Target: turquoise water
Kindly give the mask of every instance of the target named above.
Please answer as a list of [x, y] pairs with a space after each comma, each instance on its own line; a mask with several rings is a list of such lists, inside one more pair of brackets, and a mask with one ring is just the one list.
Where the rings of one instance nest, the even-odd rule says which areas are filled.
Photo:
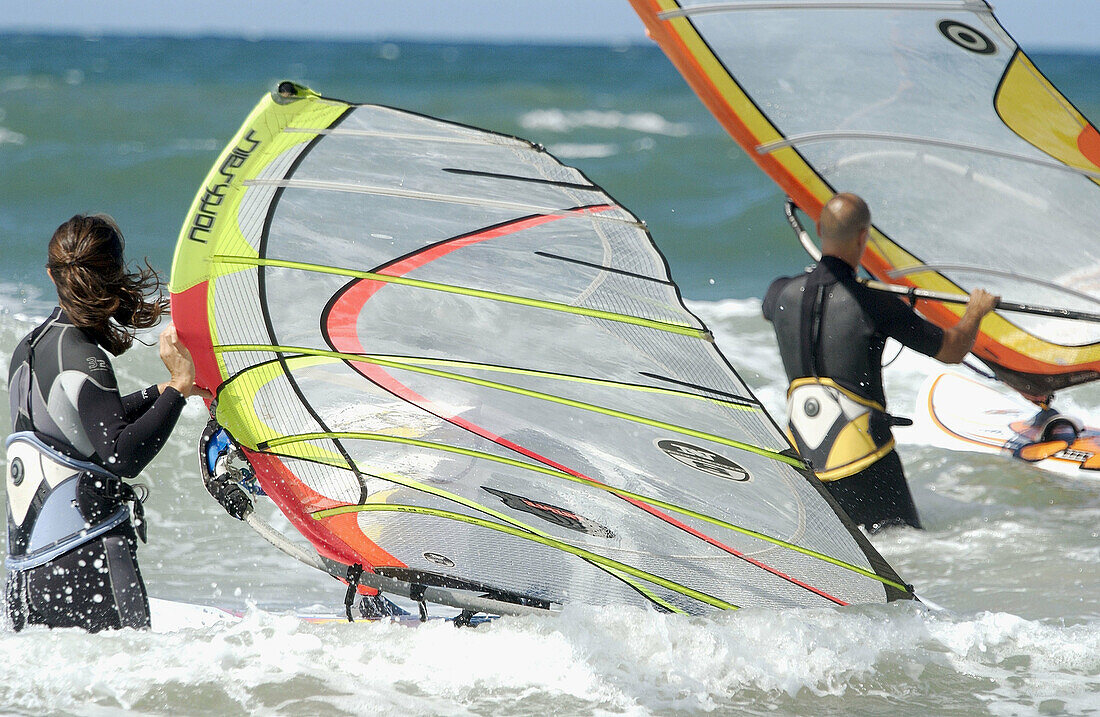
[[[927, 531], [896, 531], [872, 539], [882, 553], [940, 612], [910, 606], [794, 612], [747, 611], [712, 620], [574, 610], [556, 620], [502, 620], [488, 628], [304, 625], [277, 614], [290, 608], [341, 606], [343, 587], [290, 562], [212, 504], [194, 474], [194, 441], [205, 420], [201, 403], [191, 403], [170, 443], [149, 469], [151, 541], [142, 551], [142, 568], [153, 595], [253, 611], [243, 622], [162, 634], [87, 635], [61, 631], [0, 632], [0, 712], [19, 714], [285, 714], [548, 714], [1090, 714], [1100, 701], [1100, 482], [1061, 477], [995, 456], [954, 453], [903, 436], [901, 451]], [[720, 347], [773, 414], [782, 416], [785, 384], [771, 332], [759, 315], [759, 298], [773, 276], [795, 271], [806, 262], [782, 218], [782, 196], [722, 131], [655, 47], [606, 48], [37, 37], [0, 35], [0, 365], [53, 300], [43, 268], [45, 242], [58, 224], [77, 211], [114, 214], [127, 234], [129, 257], [145, 256], [167, 274], [180, 221], [213, 159], [261, 95], [283, 79], [295, 80], [336, 98], [393, 105], [532, 139], [574, 165], [648, 222], [691, 306], [714, 330]], [[1047, 75], [1090, 117], [1100, 117], [1100, 56], [1043, 54], [1034, 58]], [[894, 410], [909, 413], [919, 384], [939, 365], [905, 353], [887, 369], [887, 390]], [[156, 351], [138, 346], [115, 363], [122, 386], [135, 388], [163, 379]], [[1100, 388], [1085, 387], [1060, 397], [1063, 408], [1100, 423]]]
[[708, 298], [761, 295], [767, 278], [802, 260], [781, 222], [781, 197], [718, 126], [655, 47], [632, 46], [621, 48], [362, 44], [204, 40], [83, 39], [9, 36], [0, 40], [0, 242], [7, 266], [46, 290], [36, 250], [58, 224], [76, 211], [104, 211], [118, 218], [134, 255], [147, 254], [156, 266], [168, 268], [179, 223], [213, 158], [261, 95], [283, 79], [297, 80], [335, 98], [397, 106], [532, 139], [581, 169], [651, 224], [687, 297]]
[[[207, 39], [69, 38], [0, 35], [0, 244], [5, 264], [0, 283], [12, 275], [26, 277], [40, 290], [48, 289], [37, 250], [59, 223], [75, 212], [102, 211], [116, 216], [127, 235], [131, 254], [148, 255], [155, 266], [168, 269], [179, 223], [211, 161], [261, 95], [285, 78], [304, 83], [330, 97], [397, 106], [534, 140], [577, 167], [648, 222], [686, 297], [705, 299], [760, 297], [770, 278], [806, 262], [782, 219], [782, 196], [722, 130], [655, 46], [585, 47], [341, 43]], [[1091, 55], [1037, 55], [1037, 63], [1088, 116], [1100, 116], [1100, 59]]]

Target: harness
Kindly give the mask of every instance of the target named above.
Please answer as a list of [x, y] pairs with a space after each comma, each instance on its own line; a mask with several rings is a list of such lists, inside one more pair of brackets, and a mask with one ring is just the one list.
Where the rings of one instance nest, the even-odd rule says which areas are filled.
[[889, 429], [895, 423], [880, 404], [861, 397], [827, 378], [799, 378], [790, 384], [787, 398], [788, 434], [801, 456], [810, 463], [819, 479], [826, 483], [861, 472], [894, 449], [895, 441]]
[[890, 416], [880, 403], [863, 397], [827, 377], [820, 376], [824, 371], [820, 363], [820, 347], [824, 309], [828, 285], [818, 274], [809, 274], [800, 301], [800, 346], [802, 371], [811, 375], [794, 379], [789, 386], [787, 395], [788, 435], [802, 457], [810, 463], [819, 479], [826, 482], [840, 479], [862, 471], [893, 450], [895, 442], [890, 430], [891, 425], [905, 425], [909, 420]]
[[[128, 520], [132, 514], [126, 504], [132, 504], [136, 532], [144, 543], [146, 538], [143, 502], [145, 495], [144, 486], [132, 486], [99, 465], [66, 455], [45, 442], [31, 429], [10, 434], [6, 441], [8, 468], [6, 478], [8, 541], [7, 569], [15, 572], [42, 565], [62, 554], [105, 533]], [[32, 405], [34, 347], [44, 332], [44, 324], [29, 336], [26, 379], [30, 385], [26, 387], [24, 408], [33, 428]]]
[[25, 431], [11, 434], [7, 440], [8, 557], [6, 563], [8, 570], [24, 570], [44, 564], [64, 553], [107, 532], [131, 518], [126, 502], [134, 502], [137, 528], [144, 541], [143, 504], [133, 487], [94, 464], [63, 455], [42, 442], [33, 432]]

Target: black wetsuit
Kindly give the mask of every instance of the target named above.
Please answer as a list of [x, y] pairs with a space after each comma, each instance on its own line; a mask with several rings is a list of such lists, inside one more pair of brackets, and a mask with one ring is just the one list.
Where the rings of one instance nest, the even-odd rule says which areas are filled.
[[[171, 386], [162, 393], [155, 386], [121, 397], [108, 355], [82, 330], [73, 325], [61, 309], [56, 309], [48, 320], [20, 342], [14, 351], [9, 372], [9, 386], [13, 435], [26, 431], [63, 456], [100, 467], [118, 478], [134, 478], [160, 450], [180, 415], [186, 399]], [[26, 624], [43, 624], [53, 627], [78, 626], [90, 630], [149, 626], [148, 601], [136, 558], [136, 535], [128, 513], [117, 510], [134, 492], [121, 481], [113, 483], [114, 492], [90, 495], [86, 482], [79, 483], [72, 510], [80, 503], [78, 518], [95, 533], [96, 524], [106, 529], [86, 540], [84, 534], [70, 535], [60, 545], [69, 549], [58, 555], [30, 551], [27, 522], [24, 514], [34, 515], [61, 486], [50, 487], [43, 480], [28, 509], [25, 502], [17, 507], [19, 519], [13, 519], [13, 496], [8, 496], [8, 553], [7, 608], [14, 627], [19, 630]], [[115, 520], [98, 519], [113, 514]]]
[[[874, 291], [859, 283], [851, 266], [837, 257], [827, 256], [809, 273], [777, 279], [769, 288], [763, 304], [764, 317], [773, 323], [788, 381], [805, 377], [830, 378], [843, 388], [886, 409], [881, 366], [882, 356], [887, 336], [922, 354], [934, 356], [942, 346], [943, 330], [920, 317], [900, 298]], [[859, 473], [823, 483], [854, 521], [872, 530], [890, 523], [905, 523], [920, 528], [919, 519], [897, 453], [892, 450]]]

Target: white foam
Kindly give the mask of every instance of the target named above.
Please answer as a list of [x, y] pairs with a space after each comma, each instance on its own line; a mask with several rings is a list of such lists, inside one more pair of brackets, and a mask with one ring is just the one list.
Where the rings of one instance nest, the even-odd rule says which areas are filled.
[[[1083, 714], [1096, 703], [1100, 689], [1100, 554], [1095, 545], [1100, 496], [1029, 467], [995, 456], [953, 453], [935, 447], [903, 446], [901, 451], [927, 531], [896, 530], [870, 538], [903, 578], [947, 608], [932, 614], [913, 604], [839, 610], [745, 611], [699, 619], [640, 611], [569, 608], [560, 619], [505, 619], [471, 631], [440, 623], [414, 628], [383, 624], [309, 625], [257, 609], [231, 624], [181, 629], [167, 634], [119, 632], [92, 636], [73, 631], [0, 632], [0, 658], [6, 666], [0, 686], [0, 712], [289, 714], [370, 709], [383, 714], [569, 713], [574, 714], [760, 713], [794, 715], [823, 713], [960, 714]], [[195, 477], [195, 439], [206, 420], [200, 402], [192, 401], [168, 444], [141, 479], [154, 485], [147, 505], [151, 543], [140, 548], [142, 570], [153, 594], [244, 609], [250, 600], [272, 610], [318, 603], [337, 610], [343, 598], [343, 585], [285, 558], [223, 512], [205, 493]], [[770, 326], [759, 315], [759, 301], [691, 302], [733, 364], [780, 421], [785, 380]], [[166, 376], [155, 349], [137, 346], [114, 361], [123, 390], [134, 390]], [[903, 413], [925, 371], [940, 364], [906, 352], [886, 372], [891, 400]], [[0, 313], [1, 350], [8, 351], [34, 324]], [[1082, 406], [1099, 406], [1094, 387], [1084, 387]], [[281, 516], [269, 502], [257, 503], [269, 520]]]
[[614, 144], [559, 143], [549, 145], [548, 150], [551, 154], [560, 159], [595, 159], [613, 156], [618, 153], [618, 146]]
[[26, 142], [26, 136], [18, 132], [2, 127], [0, 127], [0, 144], [8, 144], [21, 145]]
[[332, 708], [354, 711], [366, 703], [377, 713], [535, 713], [632, 714], [767, 711], [779, 714], [818, 713], [825, 698], [869, 712], [896, 711], [899, 704], [920, 705], [901, 714], [979, 711], [984, 704], [997, 715], [1012, 707], [1032, 714], [1050, 700], [1060, 700], [1068, 712], [1082, 712], [1096, 695], [1094, 676], [1100, 668], [1100, 623], [1066, 625], [1037, 622], [1002, 612], [983, 612], [970, 617], [897, 604], [880, 608], [739, 612], [712, 618], [689, 618], [636, 610], [569, 609], [559, 618], [507, 618], [473, 629], [459, 629], [440, 621], [414, 627], [393, 623], [313, 624], [252, 609], [243, 618], [160, 634], [128, 631], [90, 635], [68, 630], [0, 634], [0, 658], [7, 664], [0, 705], [22, 711], [134, 710], [149, 713], [229, 711], [251, 714], [310, 712]]
[[543, 109], [524, 113], [520, 118], [520, 124], [524, 129], [533, 131], [566, 133], [581, 128], [592, 128], [610, 130], [624, 129], [637, 132], [670, 136], [685, 136], [690, 134], [690, 127], [683, 123], [670, 122], [658, 114], [651, 112], [636, 112], [628, 113], [610, 110], [591, 110], [569, 111], [558, 109]]
[[689, 300], [685, 302], [689, 309], [701, 316], [706, 321], [720, 322], [725, 319], [734, 318], [761, 317], [761, 300], [757, 298], [749, 298], [747, 299], [724, 299], [716, 301], [703, 301]]

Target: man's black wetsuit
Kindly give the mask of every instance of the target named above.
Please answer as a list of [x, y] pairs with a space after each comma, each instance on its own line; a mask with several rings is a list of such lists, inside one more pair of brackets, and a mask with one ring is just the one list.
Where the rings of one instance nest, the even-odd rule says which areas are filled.
[[23, 339], [14, 351], [8, 375], [13, 433], [9, 439], [7, 600], [8, 614], [16, 630], [29, 623], [58, 627], [78, 626], [92, 631], [124, 627], [149, 627], [148, 601], [136, 559], [136, 535], [124, 503], [135, 498], [132, 488], [116, 478], [134, 478], [162, 448], [185, 404], [185, 398], [171, 386], [162, 393], [155, 386], [121, 397], [108, 355], [58, 307], [44, 324]]
[[[885, 524], [900, 523], [921, 527], [893, 442], [882, 379], [881, 360], [887, 336], [924, 355], [935, 356], [943, 345], [943, 330], [918, 316], [905, 302], [896, 297], [877, 292], [859, 283], [851, 266], [837, 257], [825, 256], [813, 270], [800, 276], [779, 278], [769, 288], [763, 304], [764, 317], [773, 323], [786, 374], [792, 385], [788, 400], [789, 428], [805, 458], [817, 448], [815, 469], [827, 488], [854, 521], [872, 530]], [[827, 454], [831, 471], [825, 468]]]

